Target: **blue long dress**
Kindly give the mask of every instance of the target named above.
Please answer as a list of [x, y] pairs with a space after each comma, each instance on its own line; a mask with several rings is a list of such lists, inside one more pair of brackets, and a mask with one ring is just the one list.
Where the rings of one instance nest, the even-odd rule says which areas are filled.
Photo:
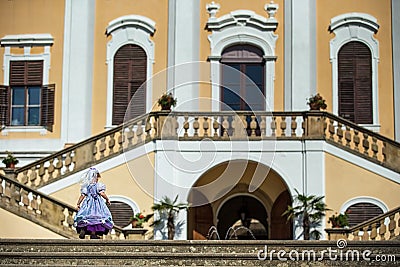
[[84, 229], [86, 233], [94, 232], [99, 235], [107, 234], [113, 227], [113, 222], [111, 213], [106, 204], [100, 193], [105, 191], [106, 187], [103, 183], [91, 183], [87, 187], [81, 188], [81, 194], [84, 194], [86, 196], [81, 204], [81, 206], [74, 219], [74, 224], [78, 233], [80, 233], [81, 229]]

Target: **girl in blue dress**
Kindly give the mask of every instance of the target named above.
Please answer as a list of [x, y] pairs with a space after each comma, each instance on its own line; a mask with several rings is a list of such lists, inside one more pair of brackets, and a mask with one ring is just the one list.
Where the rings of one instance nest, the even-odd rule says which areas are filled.
[[99, 235], [107, 234], [112, 229], [113, 225], [112, 216], [107, 206], [111, 204], [108, 197], [105, 193], [106, 187], [103, 183], [98, 182], [98, 179], [101, 178], [99, 171], [95, 168], [91, 167], [81, 178], [81, 188], [80, 190], [81, 194], [78, 200], [77, 205], [78, 211], [74, 219], [74, 224], [79, 235], [79, 238], [84, 239], [86, 234], [90, 234], [90, 239], [100, 239]]

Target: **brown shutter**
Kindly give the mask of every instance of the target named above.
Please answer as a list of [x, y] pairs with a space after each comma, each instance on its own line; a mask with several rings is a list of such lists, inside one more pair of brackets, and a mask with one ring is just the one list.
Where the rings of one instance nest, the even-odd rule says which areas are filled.
[[0, 127], [3, 126], [9, 126], [10, 124], [10, 92], [9, 87], [8, 87], [1, 85], [0, 86]]
[[351, 227], [373, 218], [382, 214], [384, 214], [383, 213], [382, 209], [375, 205], [370, 203], [358, 203], [349, 207], [346, 211], [348, 215], [348, 220], [350, 228]]
[[41, 85], [43, 78], [43, 61], [10, 61], [10, 86], [27, 85]]
[[41, 125], [46, 127], [49, 131], [52, 131], [52, 128], [54, 124], [54, 120], [55, 92], [55, 84], [49, 84], [51, 85], [46, 85], [42, 86], [41, 91]]
[[122, 202], [116, 201], [112, 201], [110, 206], [109, 208], [112, 215], [114, 224], [120, 227], [125, 227], [130, 224], [130, 219], [134, 212], [133, 211], [131, 207], [127, 204]]
[[340, 116], [359, 124], [372, 124], [372, 75], [371, 54], [369, 49], [364, 43], [354, 41], [346, 44], [340, 49], [338, 56], [338, 80], [339, 114]]
[[144, 89], [138, 90], [146, 80], [147, 74], [147, 59], [145, 51], [140, 47], [136, 45], [125, 45], [118, 50], [114, 58], [114, 80], [113, 103], [113, 125], [121, 124], [124, 120], [124, 117], [131, 99], [135, 95], [130, 111], [128, 114], [129, 117], [133, 117], [141, 115], [145, 113], [146, 94]]
[[25, 61], [10, 61], [10, 82], [9, 82], [11, 86], [20, 85], [25, 85], [26, 81], [26, 66]]

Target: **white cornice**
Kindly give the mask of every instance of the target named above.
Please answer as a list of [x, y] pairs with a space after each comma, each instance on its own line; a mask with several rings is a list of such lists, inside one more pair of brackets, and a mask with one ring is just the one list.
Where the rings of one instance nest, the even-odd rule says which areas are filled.
[[0, 42], [1, 46], [17, 46], [21, 47], [26, 46], [48, 46], [53, 45], [54, 41], [54, 39], [51, 34], [23, 34], [19, 35], [7, 35], [4, 37], [0, 39]]
[[379, 25], [376, 18], [368, 14], [353, 12], [355, 13], [348, 13], [337, 16], [331, 19], [330, 28], [331, 31], [335, 31], [338, 28], [351, 25], [354, 26], [360, 26], [371, 29], [375, 34], [379, 30]]
[[155, 30], [155, 22], [152, 20], [146, 17], [138, 15], [126, 15], [128, 16], [123, 16], [118, 18], [114, 20], [109, 23], [106, 29], [106, 34], [108, 35], [117, 30], [121, 28], [133, 27], [134, 28], [139, 28], [147, 32], [152, 35], [154, 34]]
[[276, 19], [272, 17], [268, 19], [260, 15], [259, 15], [252, 11], [246, 10], [237, 10], [222, 16], [220, 18], [210, 17], [207, 23], [207, 29], [217, 31], [226, 28], [237, 26], [246, 26], [255, 28], [259, 29], [263, 31], [275, 31], [277, 27], [278, 23]]

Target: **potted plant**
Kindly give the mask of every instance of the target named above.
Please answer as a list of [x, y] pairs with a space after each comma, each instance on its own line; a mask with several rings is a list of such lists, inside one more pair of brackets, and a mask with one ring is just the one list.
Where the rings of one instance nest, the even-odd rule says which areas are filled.
[[349, 226], [348, 219], [348, 214], [346, 213], [337, 215], [337, 212], [330, 217], [329, 218], [328, 223], [330, 223], [332, 224], [332, 228], [342, 228], [347, 227]]
[[312, 96], [309, 98], [307, 103], [310, 107], [310, 110], [315, 110], [326, 109], [327, 107], [327, 105], [325, 100], [318, 92], [316, 95]]
[[157, 103], [161, 108], [161, 110], [166, 110], [170, 111], [172, 106], [175, 106], [177, 102], [176, 98], [173, 97], [172, 93], [167, 93], [169, 94], [164, 94], [159, 98]]
[[132, 228], [143, 228], [143, 223], [149, 222], [147, 221], [154, 215], [152, 214], [144, 216], [140, 211], [139, 213], [137, 213], [133, 216], [131, 218]]
[[2, 163], [6, 165], [6, 168], [15, 168], [15, 165], [19, 163], [19, 161], [16, 157], [15, 158], [11, 152], [6, 151], [7, 155], [2, 161]]

